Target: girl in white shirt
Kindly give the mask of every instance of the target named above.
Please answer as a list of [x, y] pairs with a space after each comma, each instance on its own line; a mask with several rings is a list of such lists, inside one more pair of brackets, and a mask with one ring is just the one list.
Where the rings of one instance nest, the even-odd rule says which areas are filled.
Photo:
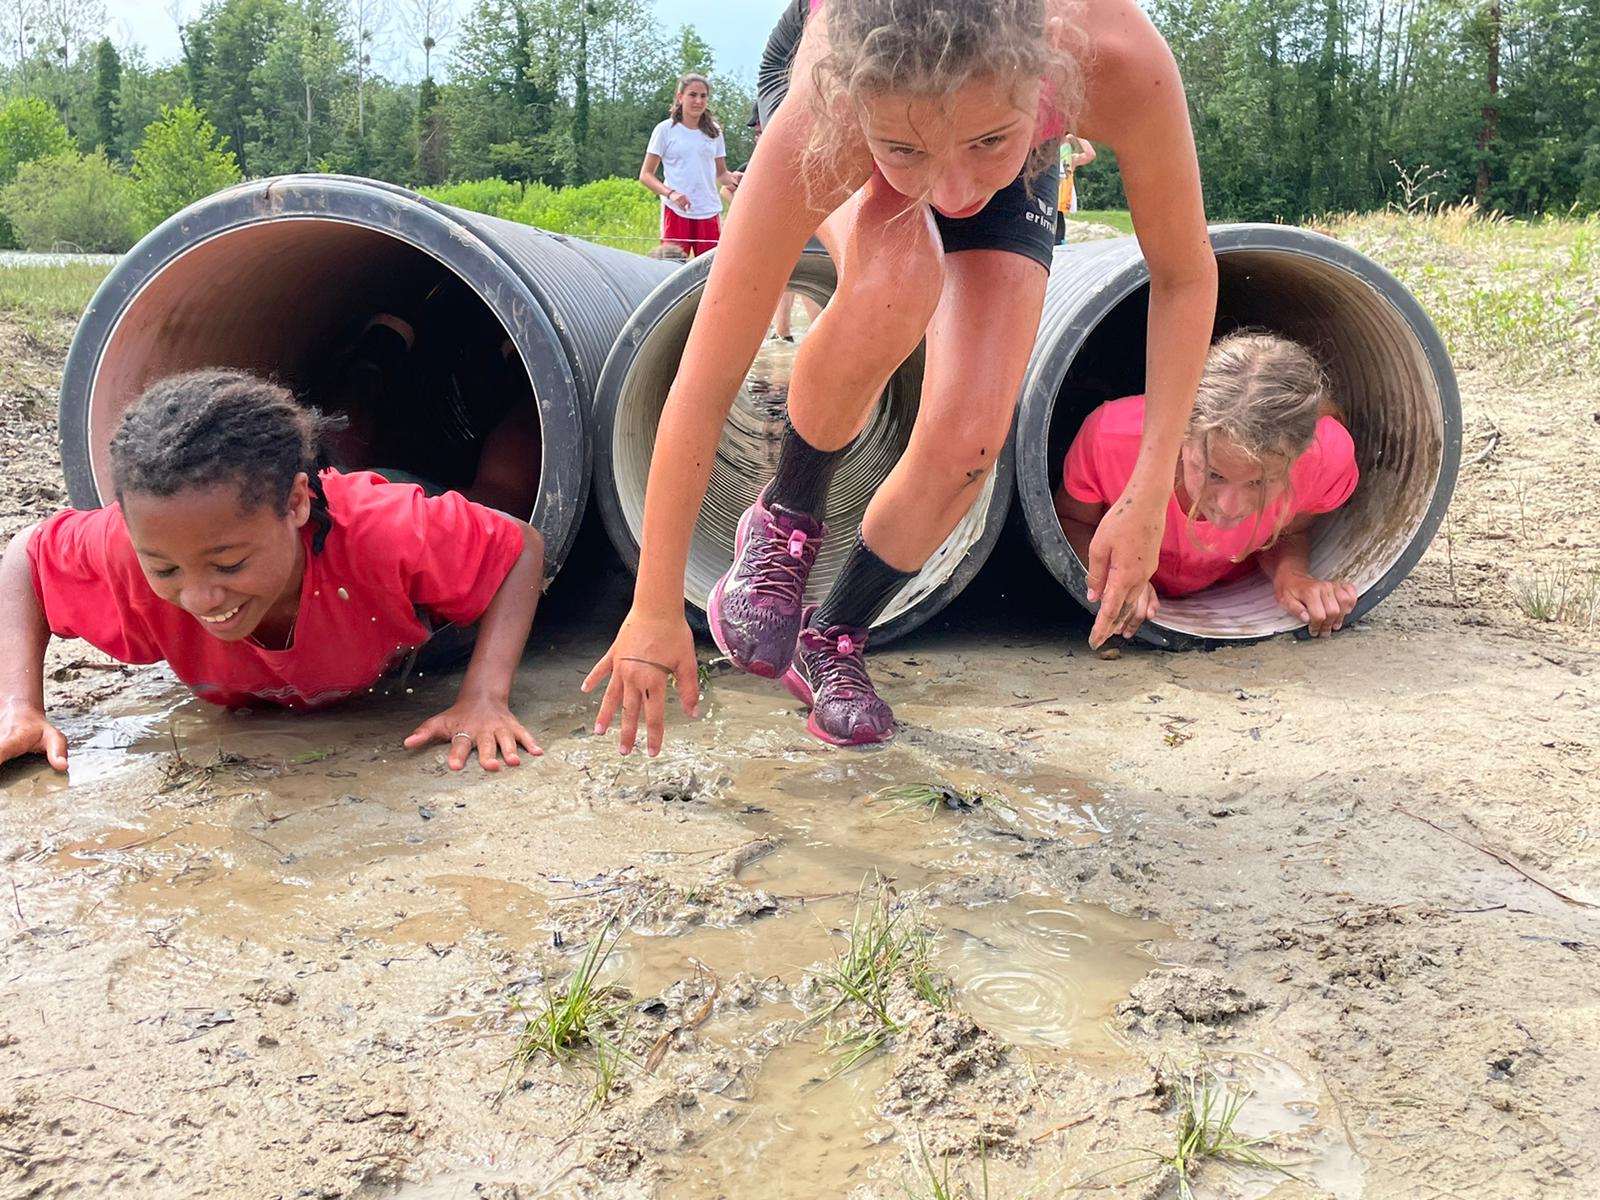
[[[709, 109], [710, 85], [703, 75], [689, 72], [680, 78], [670, 118], [659, 123], [653, 130], [639, 177], [643, 185], [663, 198], [662, 243], [678, 245], [691, 257], [715, 246], [720, 238], [721, 201], [717, 191], [719, 185], [736, 190], [743, 173], [728, 171], [723, 132]], [[656, 176], [664, 167], [664, 179]]]

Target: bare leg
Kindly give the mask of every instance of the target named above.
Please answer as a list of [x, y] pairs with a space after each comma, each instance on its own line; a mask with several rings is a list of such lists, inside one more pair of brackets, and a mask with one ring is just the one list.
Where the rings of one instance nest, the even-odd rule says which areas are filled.
[[920, 343], [937, 306], [943, 282], [944, 259], [928, 208], [908, 201], [874, 178], [818, 231], [839, 269], [839, 287], [799, 347], [793, 372], [788, 412], [791, 423], [808, 444], [822, 451], [841, 449], [856, 436], [892, 374]]
[[777, 337], [787, 339], [792, 337], [792, 308], [795, 294], [786, 290], [782, 295], [774, 315], [774, 330]]
[[1042, 307], [1048, 272], [1033, 260], [1005, 251], [971, 250], [946, 258], [944, 293], [929, 328], [926, 368], [919, 412], [907, 449], [870, 504], [862, 525], [864, 541], [884, 562], [904, 572], [920, 569], [969, 509], [984, 478], [992, 468], [1007, 438]]

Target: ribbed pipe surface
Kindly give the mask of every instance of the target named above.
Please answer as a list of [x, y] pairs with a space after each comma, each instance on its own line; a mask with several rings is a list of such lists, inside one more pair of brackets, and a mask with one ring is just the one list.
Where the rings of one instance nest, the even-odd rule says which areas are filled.
[[150, 382], [176, 372], [210, 366], [240, 367], [278, 379], [312, 400], [338, 344], [363, 317], [378, 312], [404, 313], [442, 279], [453, 278], [483, 311], [470, 316], [495, 337], [509, 336], [528, 376], [540, 428], [540, 459], [527, 465], [539, 488], [529, 519], [546, 537], [548, 577], [555, 575], [576, 534], [589, 489], [589, 408], [605, 354], [630, 313], [673, 268], [667, 264], [438, 204], [392, 184], [343, 176], [304, 175], [249, 182], [204, 199], [159, 226], [118, 263], [93, 298], [73, 339], [59, 400], [63, 461], [72, 503], [81, 507], [101, 504], [110, 474], [106, 448], [122, 412]]
[[[625, 562], [637, 570], [645, 492], [658, 423], [715, 253], [697, 259], [659, 287], [624, 328], [602, 374], [596, 405], [594, 493], [608, 533]], [[691, 617], [701, 622], [711, 586], [729, 568], [737, 523], [775, 471], [795, 348], [784, 343], [767, 341], [734, 401], [717, 452], [705, 500], [693, 534], [684, 586]], [[824, 516], [831, 532], [809, 579], [807, 599], [821, 599], [839, 574], [869, 502], [906, 447], [917, 412], [923, 356], [920, 348], [896, 373], [834, 476]], [[966, 516], [924, 568], [891, 602], [874, 627], [874, 642], [880, 645], [915, 628], [940, 610], [967, 584], [994, 546], [1010, 502], [1012, 462], [1007, 449]], [[824, 253], [804, 254], [791, 277], [791, 290], [822, 304], [837, 285], [833, 265]]]
[[[1377, 264], [1341, 243], [1310, 231], [1275, 225], [1227, 225], [1211, 231], [1219, 267], [1218, 335], [1241, 326], [1262, 327], [1298, 340], [1316, 352], [1332, 379], [1334, 396], [1354, 440], [1361, 482], [1347, 505], [1319, 519], [1312, 531], [1311, 569], [1321, 577], [1349, 580], [1361, 596], [1353, 619], [1379, 603], [1416, 564], [1443, 520], [1459, 467], [1461, 424], [1458, 388], [1448, 356], [1432, 323], [1403, 285]], [[1058, 249], [1036, 347], [1024, 385], [1016, 432], [1016, 490], [1034, 549], [1057, 580], [1087, 608], [1085, 571], [1060, 528], [1052, 505], [1065, 454], [1084, 417], [1104, 400], [1142, 392], [1149, 276], [1135, 239], [1124, 238]], [[1145, 623], [1140, 638], [1166, 647], [1253, 639], [1296, 629], [1300, 624], [1277, 606], [1268, 579], [1258, 574], [1185, 597], [1163, 598], [1159, 620]]]

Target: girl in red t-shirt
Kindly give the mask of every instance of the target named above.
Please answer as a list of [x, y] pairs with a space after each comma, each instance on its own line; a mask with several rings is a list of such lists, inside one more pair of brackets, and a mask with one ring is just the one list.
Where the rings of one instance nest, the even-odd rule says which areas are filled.
[[317, 707], [365, 689], [445, 624], [478, 624], [476, 642], [456, 702], [405, 738], [407, 748], [448, 740], [451, 769], [461, 769], [474, 747], [485, 770], [520, 763], [519, 748], [538, 755], [536, 741], [507, 707], [512, 676], [530, 630], [542, 581], [543, 541], [529, 525], [447, 493], [429, 499], [416, 485], [389, 483], [373, 473], [318, 471], [319, 442], [328, 422], [282, 388], [240, 371], [206, 370], [160, 380], [127, 410], [109, 448], [116, 502], [99, 510], [61, 512], [15, 535], [0, 562], [0, 642], [10, 648], [0, 664], [0, 760], [41, 752], [58, 771], [67, 767], [67, 742], [44, 712], [42, 663], [49, 636], [81, 637], [124, 663], [165, 662], [201, 698], [230, 707], [265, 701], [295, 708]]
[[[1244, 330], [1220, 339], [1211, 349], [1174, 472], [1158, 566], [1149, 583], [1117, 614], [1116, 629], [1127, 638], [1158, 612], [1160, 596], [1181, 596], [1261, 570], [1272, 582], [1278, 604], [1320, 637], [1338, 630], [1358, 599], [1351, 584], [1315, 577], [1309, 569], [1309, 528], [1315, 516], [1339, 508], [1353, 492], [1359, 478], [1351, 436], [1333, 413], [1326, 376], [1306, 348], [1276, 335]], [[1124, 489], [1137, 456], [1144, 420], [1143, 395], [1104, 403], [1086, 418], [1068, 453], [1054, 505], [1068, 539], [1084, 562], [1098, 522]]]

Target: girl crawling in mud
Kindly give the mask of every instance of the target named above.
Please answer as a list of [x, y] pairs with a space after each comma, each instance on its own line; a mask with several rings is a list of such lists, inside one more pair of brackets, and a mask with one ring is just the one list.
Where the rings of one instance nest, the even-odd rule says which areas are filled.
[[[715, 639], [738, 668], [782, 681], [812, 709], [808, 729], [831, 744], [873, 744], [894, 735], [894, 714], [872, 687], [863, 657], [872, 623], [933, 555], [969, 508], [1004, 444], [1040, 317], [1054, 238], [1058, 141], [1067, 130], [1116, 150], [1135, 226], [1150, 269], [1148, 418], [1127, 484], [1099, 523], [1090, 551], [1092, 597], [1103, 603], [1091, 640], [1101, 642], [1120, 624], [1157, 566], [1171, 475], [1214, 318], [1216, 278], [1182, 84], [1169, 50], [1135, 0], [792, 0], [770, 40], [759, 83], [764, 133], [735, 201], [735, 217], [717, 253], [658, 431], [643, 519], [639, 573], [632, 610], [584, 688], [610, 677], [595, 730], [603, 733], [620, 710], [622, 751], [631, 751], [642, 718], [650, 754], [660, 749], [668, 680], [675, 677], [686, 712], [698, 704], [693, 640], [681, 604], [688, 548], [728, 409], [805, 242], [816, 232], [839, 268], [839, 287], [797, 354], [776, 476], [740, 522], [733, 567], [711, 592], [708, 615]], [[831, 478], [892, 374], [926, 337], [928, 351], [918, 416], [905, 453], [873, 499], [833, 589], [818, 605], [804, 605], [805, 583], [828, 533], [821, 521]]]
[[444, 624], [478, 623], [475, 645], [456, 702], [405, 738], [407, 748], [448, 740], [450, 768], [461, 769], [475, 746], [480, 764], [491, 771], [541, 750], [507, 706], [512, 677], [531, 627], [542, 580], [543, 541], [529, 525], [447, 493], [429, 498], [415, 485], [390, 483], [374, 473], [318, 470], [319, 445], [328, 421], [280, 387], [240, 371], [210, 370], [171, 377], [155, 384], [127, 410], [109, 448], [116, 502], [96, 511], [64, 511], [15, 535], [0, 562], [0, 760], [41, 752], [58, 771], [67, 768], [67, 740], [45, 717], [42, 667], [49, 636], [81, 637], [124, 663], [166, 662], [199, 698], [238, 707], [263, 701], [300, 709], [323, 705], [367, 688]]
[[[1159, 611], [1161, 596], [1182, 596], [1261, 571], [1272, 581], [1278, 604], [1317, 636], [1330, 636], [1356, 606], [1357, 594], [1349, 583], [1318, 578], [1309, 571], [1309, 528], [1316, 515], [1335, 510], [1347, 501], [1359, 482], [1353, 442], [1330, 401], [1327, 378], [1309, 351], [1292, 341], [1266, 333], [1243, 331], [1222, 338], [1211, 347], [1186, 434], [1174, 465], [1158, 566], [1117, 631], [1127, 638]], [[1125, 488], [1140, 448], [1147, 401], [1139, 395], [1104, 403], [1086, 418], [1068, 453], [1054, 506], [1076, 554], [1087, 562], [1097, 525]]]

